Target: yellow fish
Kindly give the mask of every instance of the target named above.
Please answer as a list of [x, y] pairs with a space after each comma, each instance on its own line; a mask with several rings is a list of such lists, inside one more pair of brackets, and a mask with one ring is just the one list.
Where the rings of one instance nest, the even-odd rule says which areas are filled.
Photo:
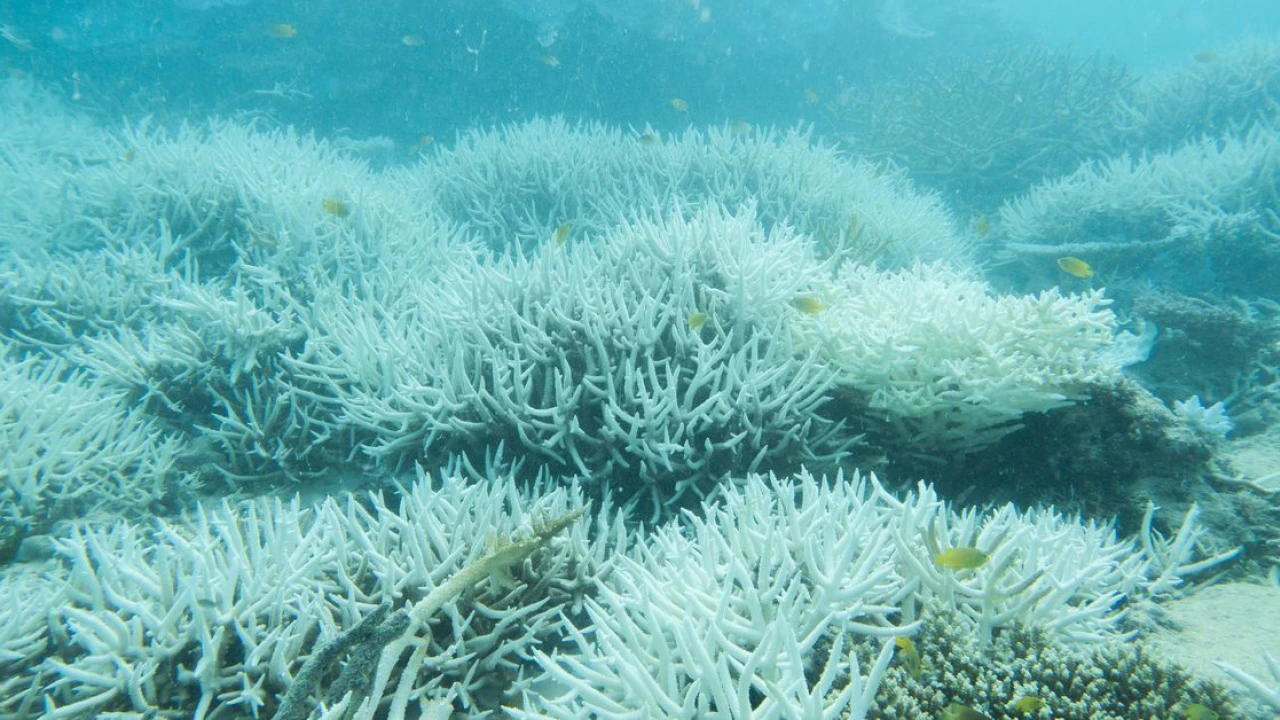
[[817, 314], [826, 309], [820, 299], [812, 296], [800, 296], [792, 299], [792, 305], [801, 312], [807, 314]]
[[744, 121], [739, 121], [730, 123], [729, 128], [730, 132], [735, 135], [744, 135], [749, 133], [751, 129], [751, 124]]
[[321, 208], [328, 214], [341, 218], [347, 218], [351, 213], [351, 209], [347, 203], [340, 199], [334, 198], [326, 198], [321, 201]]
[[551, 54], [545, 54], [539, 58], [539, 62], [548, 67], [554, 69], [559, 67], [561, 63], [557, 57]]
[[1088, 279], [1094, 277], [1095, 273], [1092, 267], [1084, 260], [1071, 256], [1067, 256], [1057, 259], [1056, 263], [1059, 269], [1075, 277], [1083, 279]]
[[979, 235], [983, 236], [988, 235], [991, 231], [991, 225], [989, 220], [984, 216], [980, 216], [973, 221], [973, 228]]
[[821, 97], [816, 91], [806, 88], [804, 91], [804, 100], [807, 105], [815, 105], [819, 104]]
[[428, 134], [422, 136], [415, 142], [409, 146], [409, 154], [412, 155], [426, 151], [427, 147], [434, 143], [434, 136]]
[[400, 38], [401, 44], [406, 47], [421, 47], [425, 45], [425, 41], [421, 36], [413, 34], [406, 34]]
[[1220, 717], [1218, 713], [1204, 705], [1197, 703], [1192, 703], [1184, 708], [1182, 712], [1183, 716], [1189, 720], [1216, 720]]
[[1041, 698], [1031, 695], [1026, 695], [1016, 698], [1010, 706], [1017, 712], [1021, 713], [1032, 712], [1044, 708], [1046, 704]]
[[269, 26], [268, 33], [273, 37], [280, 39], [287, 39], [296, 37], [298, 33], [297, 27], [290, 23], [277, 23]]
[[567, 240], [571, 229], [570, 223], [566, 221], [561, 223], [557, 228], [554, 235], [554, 241], [557, 246], [563, 246]]
[[1212, 63], [1217, 61], [1219, 57], [1217, 53], [1212, 51], [1197, 52], [1193, 57], [1196, 62], [1203, 63]]
[[977, 568], [986, 563], [989, 558], [987, 554], [974, 547], [956, 547], [944, 550], [934, 556], [934, 562], [939, 566], [954, 570], [969, 569]]
[[940, 714], [940, 720], [992, 720], [989, 716], [970, 707], [956, 703], [950, 703]]
[[669, 102], [670, 106], [675, 110], [679, 112], [686, 112], [689, 107], [686, 101], [678, 97], [674, 97]]
[[703, 326], [708, 318], [706, 313], [694, 311], [690, 313], [687, 320], [689, 329], [696, 332]]
[[857, 214], [853, 212], [850, 216], [848, 226], [848, 233], [850, 238], [852, 239], [857, 237], [859, 230], [859, 219]]
[[913, 678], [919, 678], [923, 669], [923, 662], [915, 644], [910, 637], [903, 636], [896, 636], [894, 639], [895, 644], [901, 653], [904, 661], [904, 665]]

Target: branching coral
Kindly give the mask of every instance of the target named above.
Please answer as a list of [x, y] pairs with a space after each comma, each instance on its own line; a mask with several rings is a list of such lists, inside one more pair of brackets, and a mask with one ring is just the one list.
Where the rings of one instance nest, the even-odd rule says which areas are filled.
[[176, 438], [127, 405], [123, 393], [62, 362], [32, 357], [17, 359], [10, 348], [0, 344], [0, 447], [5, 462], [0, 471], [0, 559], [7, 559], [25, 533], [39, 533], [59, 519], [102, 511], [107, 513], [144, 512], [176, 498], [190, 499], [195, 480], [176, 466], [175, 459], [180, 445]]
[[[805, 241], [780, 228], [765, 234], [748, 207], [734, 217], [712, 206], [687, 219], [627, 223], [597, 244], [548, 249], [531, 259], [511, 258], [489, 266], [465, 265], [451, 269], [446, 278], [385, 302], [354, 303], [340, 296], [321, 298], [327, 311], [316, 316], [317, 331], [306, 355], [292, 361], [298, 375], [328, 388], [343, 416], [332, 432], [367, 435], [368, 451], [396, 465], [463, 452], [479, 457], [504, 441], [560, 472], [575, 472], [667, 503], [688, 489], [702, 492], [721, 476], [796, 462], [831, 462], [848, 448], [853, 438], [822, 412], [834, 374], [812, 353], [795, 349], [785, 326], [795, 297], [808, 293], [825, 271]], [[706, 320], [700, 325], [688, 319], [697, 312]]]
[[1117, 107], [1115, 123], [1116, 149], [1166, 149], [1207, 136], [1242, 135], [1257, 126], [1275, 126], [1280, 119], [1280, 37], [1247, 36], [1218, 48], [1207, 48], [1196, 54], [1192, 63], [1142, 76]]
[[1274, 209], [1280, 197], [1280, 140], [1273, 129], [1257, 127], [1243, 135], [1194, 140], [1172, 151], [1138, 157], [1123, 155], [1101, 163], [1086, 163], [1067, 176], [1043, 183], [1001, 207], [999, 228], [1009, 254], [1039, 267], [1051, 269], [1053, 259], [1067, 254], [1087, 258], [1098, 267], [1111, 269], [1116, 280], [1138, 274], [1147, 282], [1179, 292], [1193, 293], [1225, 289], [1249, 297], [1277, 297], [1274, 288], [1258, 279], [1271, 276], [1263, 269], [1280, 264], [1280, 221]]
[[1086, 396], [1088, 386], [1113, 375], [1115, 368], [1103, 353], [1111, 342], [1115, 322], [1100, 291], [1068, 296], [1052, 290], [1033, 296], [996, 296], [986, 283], [941, 266], [920, 266], [887, 274], [863, 267], [846, 268], [824, 288], [825, 311], [800, 317], [793, 324], [803, 346], [816, 347], [837, 372], [839, 385], [883, 425], [872, 423], [868, 427], [891, 441], [912, 443], [919, 452], [968, 451], [984, 446], [1016, 428], [1021, 415], [1066, 406]]
[[[507, 481], [468, 486], [448, 479], [435, 488], [424, 478], [392, 510], [379, 497], [331, 499], [314, 508], [271, 500], [201, 508], [188, 524], [159, 523], [153, 530], [125, 523], [110, 528], [80, 527], [57, 543], [61, 567], [50, 572], [65, 583], [65, 602], [38, 610], [23, 602], [25, 635], [5, 639], [5, 661], [23, 667], [18, 680], [4, 682], [0, 707], [15, 707], [40, 689], [49, 718], [74, 718], [117, 711], [158, 712], [184, 711], [198, 718], [273, 712], [288, 690], [292, 709], [340, 676], [357, 702], [372, 692], [372, 704], [409, 686], [427, 695], [451, 693], [472, 706], [519, 666], [518, 658], [552, 629], [559, 609], [608, 571], [617, 533], [604, 521], [605, 537], [587, 548], [584, 530], [550, 541], [583, 513], [576, 491], [557, 488], [532, 501]], [[382, 646], [399, 643], [430, 669], [374, 673]], [[402, 607], [415, 624], [379, 621], [384, 603]], [[330, 661], [337, 655], [362, 664], [340, 672]], [[532, 573], [532, 552], [545, 572], [554, 573], [554, 581]], [[491, 573], [504, 575], [507, 580], [471, 590]], [[356, 625], [371, 617], [360, 632], [339, 636], [337, 628]], [[49, 614], [43, 629], [31, 628], [31, 615]], [[476, 540], [485, 536], [502, 542], [489, 549]]]
[[[660, 528], [614, 570], [597, 599], [587, 600], [587, 618], [567, 627], [568, 647], [536, 654], [548, 677], [527, 682], [522, 705], [508, 710], [522, 718], [616, 717], [635, 712], [656, 718], [801, 716], [880, 717], [878, 706], [891, 707], [902, 690], [884, 684], [896, 637], [911, 636], [932, 643], [929, 607], [953, 612], [966, 648], [956, 648], [958, 662], [970, 654], [1002, 652], [1005, 628], [1039, 628], [1043, 647], [1103, 641], [1125, 635], [1119, 623], [1125, 602], [1151, 596], [1184, 571], [1196, 570], [1193, 530], [1181, 535], [1185, 543], [1150, 536], [1144, 549], [1116, 539], [1114, 531], [1045, 512], [1020, 513], [1008, 506], [989, 514], [951, 512], [927, 485], [901, 499], [891, 495], [872, 477], [821, 481], [804, 474], [788, 479], [747, 478], [741, 485], [728, 486], [698, 514]], [[969, 545], [981, 549], [991, 560], [976, 569], [956, 571], [935, 563], [939, 548]], [[1127, 691], [1095, 687], [1089, 691], [1115, 709]], [[1051, 669], [1029, 669], [1027, 678], [1051, 683]], [[954, 692], [981, 693], [981, 684]]]
[[[23, 669], [0, 685], [0, 708], [29, 707], [40, 688], [51, 718], [79, 718], [109, 712], [186, 712], [197, 718], [282, 711], [297, 717], [319, 702], [321, 716], [371, 718], [384, 706], [397, 718], [415, 698], [482, 716], [500, 705], [519, 717], [566, 717], [641, 712], [653, 717], [702, 717], [713, 711], [744, 718], [791, 714], [869, 716], [893, 656], [893, 636], [919, 634], [928, 607], [959, 613], [973, 647], [998, 649], [1004, 628], [1035, 627], [1054, 644], [1119, 638], [1124, 604], [1165, 592], [1223, 558], [1199, 560], [1194, 519], [1171, 541], [1148, 532], [1141, 544], [1117, 539], [1113, 531], [1043, 512], [952, 513], [927, 485], [899, 499], [872, 478], [752, 477], [724, 487], [717, 500], [644, 536], [631, 533], [608, 506], [594, 517], [589, 535], [577, 489], [539, 487], [539, 500], [523, 495], [509, 479], [479, 483], [419, 480], [392, 509], [380, 497], [329, 499], [314, 507], [279, 500], [205, 506], [185, 524], [79, 526], [57, 542], [58, 564], [46, 570], [63, 602], [43, 607], [28, 600], [44, 586], [37, 575], [10, 567], [3, 582], [20, 600], [0, 635], [0, 665]], [[990, 562], [968, 570], [943, 569], [933, 560], [939, 549], [968, 543], [990, 556]]]
[[1114, 106], [1132, 81], [1125, 68], [1096, 56], [1081, 58], [1039, 46], [1012, 46], [974, 57], [933, 64], [904, 80], [844, 91], [836, 106], [835, 127], [845, 146], [858, 154], [893, 158], [925, 185], [944, 189], [970, 206], [986, 208], [1036, 182], [1058, 175], [1107, 148], [1107, 131]]
[[[597, 125], [571, 126], [561, 119], [538, 120], [493, 131], [473, 131], [402, 179], [438, 201], [450, 218], [477, 229], [492, 247], [506, 249], [517, 243], [526, 247], [543, 243], [562, 222], [570, 222], [575, 237], [600, 237], [640, 213], [670, 214], [712, 203], [734, 210], [745, 203], [753, 203], [766, 230], [785, 226], [814, 238], [827, 250], [849, 241], [874, 253], [882, 265], [898, 265], [920, 259], [966, 262], [970, 251], [938, 197], [918, 192], [901, 172], [867, 162], [849, 160], [805, 131], [711, 129], [690, 131], [661, 139], [651, 133], [626, 133]], [[851, 221], [857, 226], [849, 238]]]

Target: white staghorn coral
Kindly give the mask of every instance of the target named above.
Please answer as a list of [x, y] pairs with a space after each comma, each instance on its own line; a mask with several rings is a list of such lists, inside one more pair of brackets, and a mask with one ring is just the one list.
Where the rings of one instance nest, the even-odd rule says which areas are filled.
[[1271, 678], [1267, 682], [1239, 668], [1227, 663], [1221, 662], [1216, 663], [1227, 676], [1241, 685], [1251, 698], [1276, 710], [1280, 710], [1280, 662], [1271, 653], [1263, 652], [1263, 661]]
[[[47, 718], [77, 718], [117, 711], [146, 712], [184, 711], [197, 718], [257, 714], [274, 707], [317, 647], [385, 602], [408, 607], [488, 555], [490, 542], [516, 542], [551, 519], [571, 516], [583, 507], [575, 490], [560, 488], [530, 500], [510, 480], [470, 485], [447, 479], [434, 486], [424, 478], [391, 508], [378, 497], [329, 499], [315, 507], [272, 500], [201, 507], [188, 523], [78, 528], [56, 544], [63, 568], [50, 574], [65, 583], [65, 601], [39, 608], [22, 602], [21, 631], [3, 638], [1, 661], [23, 668], [14, 681], [0, 685], [0, 708], [21, 704], [40, 688]], [[410, 680], [418, 693], [457, 695], [463, 703], [474, 704], [473, 694], [491, 692], [494, 680], [517, 667], [531, 644], [552, 630], [557, 612], [608, 572], [622, 521], [606, 510], [596, 522], [600, 538], [587, 547], [585, 529], [572, 529], [537, 557], [538, 566], [554, 576], [541, 577], [522, 565], [502, 574], [507, 578], [459, 599], [462, 586], [449, 593], [438, 628], [404, 639], [410, 648], [425, 655], [431, 672]], [[48, 613], [48, 623], [36, 628], [32, 619]], [[371, 678], [373, 666], [350, 671]], [[13, 588], [24, 577], [15, 573], [7, 582]]]
[[[328, 499], [314, 507], [274, 499], [203, 507], [187, 522], [78, 527], [56, 542], [59, 561], [42, 579], [20, 566], [8, 568], [1, 583], [18, 596], [0, 636], [0, 667], [15, 668], [15, 677], [0, 684], [0, 708], [30, 707], [39, 697], [49, 718], [81, 718], [112, 712], [186, 712], [196, 718], [271, 713], [288, 694], [290, 718], [320, 701], [322, 717], [373, 716], [381, 702], [397, 718], [414, 702], [450, 704], [477, 718], [503, 704], [517, 717], [688, 717], [867, 716], [893, 653], [893, 636], [917, 633], [916, 613], [923, 604], [960, 610], [980, 638], [1008, 626], [1039, 627], [1064, 642], [1118, 637], [1124, 602], [1147, 597], [1222, 559], [1195, 562], [1194, 527], [1170, 542], [1149, 534], [1143, 545], [1117, 540], [1112, 531], [1045, 512], [952, 513], [927, 485], [899, 500], [872, 478], [820, 480], [805, 474], [783, 479], [753, 475], [724, 487], [718, 498], [647, 535], [631, 534], [610, 507], [550, 538], [583, 510], [578, 490], [543, 486], [534, 500], [508, 479], [470, 484], [454, 479], [418, 482], [390, 508], [381, 497]], [[938, 548], [970, 543], [991, 557], [975, 570], [949, 570], [934, 564]], [[30, 601], [43, 588], [59, 588], [53, 605]]]
[[1280, 196], [1280, 141], [1275, 130], [1261, 124], [1242, 134], [1192, 140], [1171, 151], [1135, 157], [1124, 154], [1101, 163], [1087, 162], [1067, 176], [1038, 184], [1025, 195], [1007, 202], [1001, 207], [999, 227], [1009, 254], [1046, 265], [1048, 259], [1075, 254], [1095, 262], [1126, 263], [1126, 270], [1157, 267], [1163, 256], [1176, 259], [1170, 282], [1183, 285], [1196, 279], [1198, 269], [1212, 253], [1241, 253], [1274, 249], [1280, 239], [1280, 225], [1273, 209]]
[[421, 187], [424, 195], [435, 197], [448, 217], [478, 229], [487, 242], [495, 248], [542, 243], [561, 222], [570, 221], [575, 232], [599, 237], [639, 213], [668, 214], [716, 202], [732, 210], [753, 202], [766, 229], [785, 226], [812, 237], [828, 251], [847, 241], [875, 254], [883, 265], [899, 265], [921, 259], [967, 263], [971, 252], [939, 197], [916, 190], [904, 172], [884, 165], [849, 159], [805, 130], [721, 128], [695, 129], [661, 138], [652, 132], [625, 132], [596, 124], [573, 125], [560, 118], [535, 120], [490, 131], [477, 130], [460, 137], [455, 146], [436, 153], [419, 168], [401, 174], [401, 182]]
[[[917, 633], [916, 613], [924, 602], [955, 609], [973, 622], [973, 633], [989, 643], [994, 630], [1008, 626], [1042, 627], [1060, 641], [1092, 641], [1123, 636], [1119, 622], [1125, 601], [1146, 597], [1164, 587], [1165, 563], [1187, 570], [1221, 562], [1222, 556], [1202, 565], [1191, 564], [1194, 546], [1149, 538], [1145, 547], [1116, 539], [1115, 531], [1048, 512], [1019, 512], [1009, 505], [989, 514], [951, 512], [928, 485], [899, 500], [871, 477], [829, 481], [802, 474], [785, 480], [750, 476], [740, 485], [728, 485], [702, 512], [656, 530], [616, 567], [596, 599], [588, 600], [588, 619], [568, 628], [569, 647], [536, 655], [546, 674], [525, 680], [523, 707], [507, 709], [521, 718], [616, 717], [693, 718], [715, 713], [734, 718], [805, 717], [866, 717], [892, 652], [891, 637]], [[955, 570], [938, 566], [933, 557], [944, 547], [977, 547], [990, 559], [977, 569]], [[874, 639], [867, 675], [845, 648]], [[848, 675], [848, 684], [832, 685], [833, 674]]]
[[[486, 449], [503, 440], [562, 472], [574, 472], [603, 481], [622, 482], [668, 502], [689, 488], [700, 491], [724, 474], [766, 468], [786, 457], [821, 463], [841, 456], [852, 438], [818, 411], [827, 400], [833, 374], [810, 352], [797, 352], [786, 329], [792, 301], [827, 271], [813, 258], [806, 241], [780, 229], [765, 234], [748, 208], [734, 216], [712, 206], [690, 218], [627, 224], [596, 244], [550, 248], [531, 259], [513, 258], [488, 266], [458, 265], [441, 280], [387, 301], [358, 304], [327, 296], [306, 354], [292, 362], [298, 375], [330, 390], [342, 414], [333, 432], [352, 431], [370, 436], [368, 451], [395, 463]], [[701, 312], [706, 323], [694, 327], [688, 318]]]
[[1065, 296], [1053, 289], [1033, 296], [997, 296], [987, 284], [967, 274], [936, 265], [919, 265], [902, 271], [881, 272], [865, 267], [844, 268], [823, 290], [824, 311], [798, 318], [793, 324], [801, 346], [815, 346], [838, 373], [838, 382], [868, 406], [903, 441], [919, 444], [920, 452], [978, 449], [1017, 428], [1021, 415], [1066, 406], [1087, 395], [1088, 384], [1111, 377], [1116, 369], [1104, 354], [1114, 334], [1115, 321], [1100, 290]]
[[174, 465], [180, 443], [151, 420], [128, 407], [123, 393], [60, 361], [31, 357], [18, 359], [9, 347], [0, 344], [0, 450], [5, 460], [0, 472], [0, 516], [3, 520], [0, 545], [7, 546], [26, 532], [36, 532], [61, 518], [102, 512], [146, 511], [167, 500], [193, 492], [193, 480]]

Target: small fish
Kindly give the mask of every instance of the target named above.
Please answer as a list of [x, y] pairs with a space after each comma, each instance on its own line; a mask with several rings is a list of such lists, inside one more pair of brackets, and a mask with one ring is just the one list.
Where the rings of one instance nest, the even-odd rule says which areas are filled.
[[804, 99], [806, 104], [811, 106], [819, 104], [821, 97], [816, 91], [806, 88], [804, 91]]
[[850, 240], [856, 238], [860, 229], [859, 224], [859, 219], [857, 213], [852, 213], [850, 216], [847, 229]]
[[136, 152], [134, 148], [130, 147], [125, 150], [122, 156], [122, 160], [126, 163], [131, 163], [134, 159], [136, 155]]
[[403, 46], [413, 48], [425, 46], [425, 41], [421, 36], [414, 34], [406, 34], [400, 38], [400, 42]]
[[689, 108], [688, 103], [684, 100], [678, 97], [673, 97], [669, 102], [670, 106], [675, 110], [679, 112], [686, 112]]
[[660, 144], [661, 140], [654, 132], [645, 132], [637, 137], [638, 142], [643, 146], [650, 147]]
[[1017, 712], [1022, 713], [1033, 712], [1041, 709], [1046, 706], [1044, 700], [1037, 696], [1031, 695], [1023, 695], [1014, 700], [1010, 706]]
[[689, 314], [687, 320], [689, 329], [696, 332], [703, 326], [708, 318], [706, 313], [694, 311]]
[[199, 607], [207, 609], [212, 609], [216, 608], [216, 604], [213, 600], [209, 599], [202, 598], [197, 600], [196, 603]]
[[564, 245], [570, 233], [571, 228], [570, 223], [566, 221], [561, 223], [557, 228], [554, 234], [554, 242], [558, 247]]
[[269, 25], [268, 32], [272, 37], [280, 39], [287, 39], [294, 38], [298, 35], [298, 30], [296, 26], [290, 23], [278, 23]]
[[991, 231], [991, 222], [984, 216], [980, 216], [973, 221], [973, 228], [977, 234], [983, 236], [988, 235]]
[[954, 570], [969, 569], [977, 568], [986, 563], [989, 558], [987, 554], [974, 547], [956, 547], [946, 549], [934, 556], [934, 562], [939, 566]]
[[560, 66], [560, 60], [554, 55], [550, 54], [546, 54], [539, 57], [539, 62], [548, 67], [554, 69]]
[[340, 218], [347, 218], [351, 213], [351, 207], [344, 201], [337, 198], [326, 198], [321, 201], [321, 208], [328, 214]]
[[747, 135], [751, 130], [751, 124], [744, 121], [737, 121], [729, 124], [730, 133], [736, 135]]
[[1207, 64], [1216, 62], [1219, 58], [1218, 53], [1211, 51], [1204, 51], [1193, 54], [1193, 58], [1197, 63]]
[[1092, 267], [1085, 261], [1079, 258], [1071, 256], [1068, 256], [1057, 259], [1056, 263], [1059, 269], [1075, 277], [1083, 279], [1088, 279], [1094, 277], [1095, 273]]
[[434, 143], [435, 139], [433, 135], [426, 134], [421, 136], [420, 138], [409, 146], [409, 155], [414, 155], [425, 152], [428, 147]]
[[923, 669], [923, 662], [915, 644], [911, 638], [904, 636], [896, 636], [894, 639], [895, 644], [901, 653], [905, 666], [909, 673], [914, 678], [919, 678]]
[[1184, 708], [1182, 712], [1183, 716], [1189, 720], [1217, 720], [1220, 716], [1217, 712], [1204, 705], [1197, 703], [1192, 703]]
[[825, 310], [825, 306], [819, 298], [811, 296], [798, 296], [792, 300], [792, 305], [798, 310], [803, 313], [812, 315], [817, 314]]
[[940, 720], [992, 720], [989, 716], [970, 707], [956, 703], [950, 703], [940, 714]]

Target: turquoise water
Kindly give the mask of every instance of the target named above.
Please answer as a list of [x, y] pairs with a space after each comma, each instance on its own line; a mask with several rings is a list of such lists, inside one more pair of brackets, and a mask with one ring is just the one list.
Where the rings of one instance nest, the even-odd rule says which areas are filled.
[[442, 717], [1275, 718], [1280, 711], [1280, 14], [1269, 2], [935, 2], [931, 0], [525, 0], [353, 3], [250, 0], [89, 1], [0, 4], [0, 684], [0, 718]]

